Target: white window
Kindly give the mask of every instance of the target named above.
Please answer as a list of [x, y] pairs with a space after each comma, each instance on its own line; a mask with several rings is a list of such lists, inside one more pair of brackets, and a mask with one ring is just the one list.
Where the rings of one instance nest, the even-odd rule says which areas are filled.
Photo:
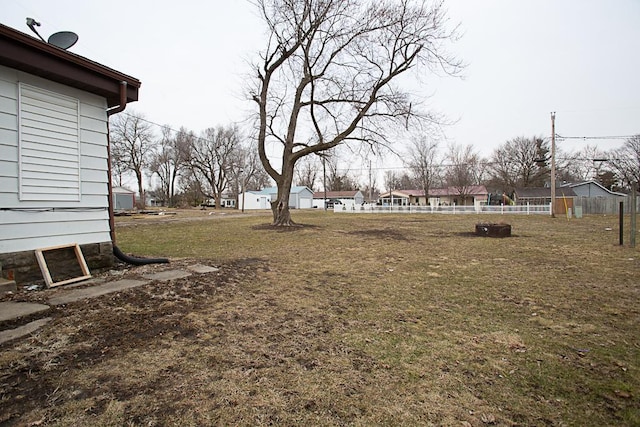
[[20, 83], [19, 88], [19, 194], [20, 200], [45, 201], [79, 201], [81, 189], [80, 182], [80, 137], [79, 100], [39, 88]]

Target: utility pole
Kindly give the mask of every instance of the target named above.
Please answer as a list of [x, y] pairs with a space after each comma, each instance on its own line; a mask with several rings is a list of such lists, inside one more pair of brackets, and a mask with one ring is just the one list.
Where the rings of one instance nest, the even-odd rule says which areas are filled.
[[556, 178], [555, 155], [555, 112], [551, 112], [551, 126], [552, 130], [551, 145], [551, 174], [550, 178], [551, 182], [551, 217], [555, 218], [556, 192]]

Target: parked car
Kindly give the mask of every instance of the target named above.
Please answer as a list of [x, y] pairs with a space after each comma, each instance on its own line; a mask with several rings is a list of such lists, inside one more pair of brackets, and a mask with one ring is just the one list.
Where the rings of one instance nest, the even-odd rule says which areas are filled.
[[334, 205], [340, 205], [343, 203], [339, 200], [337, 199], [327, 199], [326, 201], [326, 205], [327, 209], [335, 208], [334, 207]]

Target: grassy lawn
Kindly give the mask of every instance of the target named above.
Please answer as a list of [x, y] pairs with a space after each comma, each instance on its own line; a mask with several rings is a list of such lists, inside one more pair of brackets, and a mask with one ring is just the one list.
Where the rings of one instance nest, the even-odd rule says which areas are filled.
[[[133, 290], [154, 304], [123, 296], [90, 308], [80, 307], [39, 338], [40, 354], [51, 347], [56, 333], [66, 336], [72, 348], [108, 347], [103, 356], [65, 365], [67, 380], [51, 379], [60, 369], [46, 372], [48, 388], [61, 390], [55, 404], [31, 409], [32, 419], [56, 420], [61, 425], [359, 425], [453, 425], [457, 426], [512, 425], [640, 425], [640, 249], [618, 245], [617, 216], [596, 216], [570, 220], [543, 216], [359, 215], [295, 211], [292, 218], [305, 227], [282, 231], [269, 228], [270, 214], [220, 216], [191, 221], [118, 219], [118, 244], [125, 252], [147, 256], [166, 256], [179, 265], [185, 259], [222, 268], [217, 282], [204, 276]], [[512, 224], [513, 237], [502, 239], [473, 236], [476, 222], [503, 222]], [[80, 333], [88, 315], [110, 320], [119, 311], [117, 320], [109, 321], [113, 331], [94, 320], [91, 339]], [[4, 366], [28, 350], [18, 345], [0, 360]], [[97, 344], [109, 333], [119, 335], [120, 345]], [[146, 334], [130, 325], [145, 324]], [[86, 392], [74, 400], [73, 389]], [[35, 363], [40, 356], [31, 354], [26, 358]]]

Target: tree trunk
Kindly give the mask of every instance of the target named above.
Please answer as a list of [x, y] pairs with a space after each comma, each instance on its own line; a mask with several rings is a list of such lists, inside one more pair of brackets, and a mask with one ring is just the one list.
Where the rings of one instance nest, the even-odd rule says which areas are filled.
[[171, 175], [170, 185], [168, 190], [169, 194], [168, 195], [168, 199], [169, 207], [175, 207], [174, 199], [175, 193], [175, 182], [177, 175], [176, 171], [174, 169], [174, 171]]
[[143, 182], [142, 173], [141, 171], [137, 171], [135, 172], [137, 180], [140, 199], [141, 208], [144, 209], [146, 208], [146, 203], [145, 196], [143, 188]]
[[291, 179], [283, 179], [278, 185], [278, 195], [276, 200], [271, 202], [271, 206], [273, 215], [273, 226], [280, 226], [284, 227], [296, 225], [291, 219], [289, 204], [290, 194], [292, 182], [293, 171], [293, 167], [292, 165], [289, 172], [286, 176]]
[[295, 225], [296, 224], [292, 221], [288, 204], [288, 194], [285, 200], [278, 200], [271, 202], [271, 204], [273, 215], [273, 226], [282, 226], [286, 227]]

